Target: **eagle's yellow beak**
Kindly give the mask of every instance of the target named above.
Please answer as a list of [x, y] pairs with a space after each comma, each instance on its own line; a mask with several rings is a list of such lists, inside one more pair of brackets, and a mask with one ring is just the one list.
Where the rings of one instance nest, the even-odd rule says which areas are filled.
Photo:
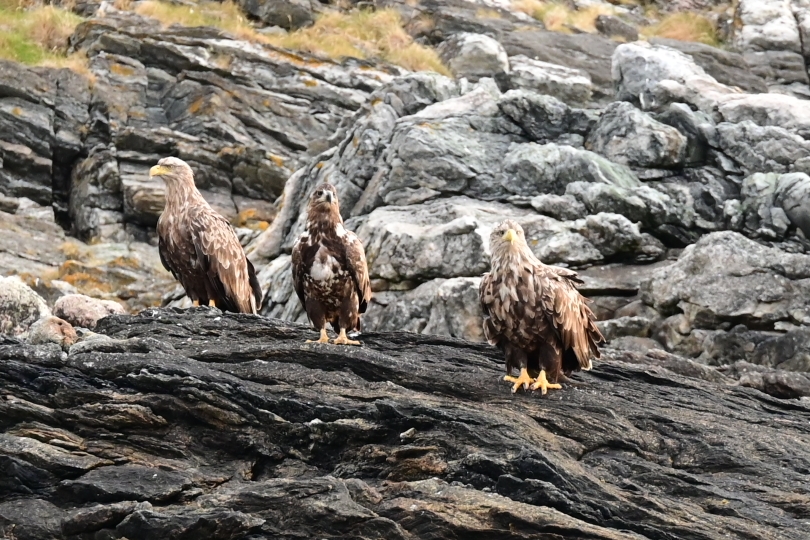
[[160, 165], [156, 165], [151, 167], [149, 173], [150, 177], [158, 176], [170, 173], [170, 168], [165, 166]]
[[502, 238], [506, 241], [510, 243], [512, 243], [516, 240], [517, 236], [516, 231], [513, 229], [508, 229]]

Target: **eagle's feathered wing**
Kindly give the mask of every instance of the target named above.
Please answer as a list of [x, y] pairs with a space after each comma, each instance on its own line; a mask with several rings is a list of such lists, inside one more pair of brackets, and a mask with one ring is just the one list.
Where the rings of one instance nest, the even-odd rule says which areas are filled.
[[346, 248], [346, 260], [348, 269], [355, 284], [358, 296], [360, 313], [365, 313], [372, 296], [372, 292], [370, 282], [366, 257], [362, 243], [355, 233], [347, 231], [347, 234], [343, 237]]
[[168, 226], [161, 227], [159, 222], [159, 251], [162, 263], [181, 283], [191, 298], [195, 297], [204, 303], [213, 299], [217, 306], [226, 311], [246, 313], [256, 313], [261, 306], [262, 292], [253, 266], [246, 256], [235, 232], [224, 218], [205, 205], [195, 205], [188, 208], [183, 218], [168, 222]]
[[600, 357], [597, 344], [604, 340], [596, 325], [594, 315], [586, 304], [586, 300], [575, 287], [575, 283], [582, 283], [576, 273], [571, 270], [543, 265], [524, 264], [515, 272], [496, 280], [490, 272], [483, 276], [479, 289], [481, 305], [485, 315], [484, 324], [485, 336], [490, 344], [497, 345], [505, 339], [522, 350], [531, 351], [542, 345], [553, 347], [557, 358], [566, 364], [566, 352], [572, 351], [579, 366], [564, 365], [560, 366], [567, 371], [577, 368], [587, 370], [591, 368], [591, 356]]

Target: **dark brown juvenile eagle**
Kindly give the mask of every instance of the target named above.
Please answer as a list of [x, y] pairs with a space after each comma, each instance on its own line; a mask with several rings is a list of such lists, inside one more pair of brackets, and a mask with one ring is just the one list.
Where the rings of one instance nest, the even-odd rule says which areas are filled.
[[[507, 374], [503, 379], [514, 383], [512, 391], [516, 392], [521, 386], [535, 390], [540, 388], [544, 395], [548, 389], [560, 389], [558, 382], [573, 371], [592, 369], [591, 356], [600, 357], [598, 345], [605, 340], [595, 324], [595, 316], [586, 304], [587, 300], [577, 290], [575, 284], [582, 284], [575, 271], [546, 265], [538, 260], [527, 245], [522, 227], [512, 220], [505, 220], [493, 230], [490, 237], [491, 271], [483, 275], [479, 291], [481, 304], [484, 312], [484, 333], [490, 344], [498, 346], [505, 354]], [[515, 368], [521, 370], [518, 378], [511, 375]]]
[[160, 159], [157, 165], [150, 169], [150, 177], [160, 177], [166, 184], [166, 206], [158, 221], [159, 253], [163, 265], [179, 281], [194, 304], [213, 305], [225, 311], [255, 314], [261, 306], [262, 294], [253, 266], [246, 256], [235, 232], [226, 219], [214, 211], [196, 188], [191, 168], [182, 160], [172, 157]]
[[363, 245], [354, 233], [345, 229], [340, 213], [336, 189], [331, 184], [320, 184], [314, 191], [309, 201], [306, 228], [294, 246], [292, 253], [292, 268], [294, 288], [313, 326], [320, 331], [319, 343], [327, 343], [329, 340], [325, 326], [328, 321], [339, 335], [332, 343], [360, 345], [358, 341], [349, 340], [346, 335], [347, 330], [360, 330], [360, 314], [365, 312], [372, 295]]

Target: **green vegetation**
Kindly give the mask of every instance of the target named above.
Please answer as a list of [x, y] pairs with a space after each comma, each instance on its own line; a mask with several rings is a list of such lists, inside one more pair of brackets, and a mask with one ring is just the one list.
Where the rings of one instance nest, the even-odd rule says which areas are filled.
[[47, 5], [26, 6], [17, 0], [0, 0], [0, 58], [12, 60], [31, 65], [67, 65], [72, 66], [81, 64], [76, 57], [66, 58], [65, 53], [68, 38], [82, 19], [76, 15], [64, 9]]

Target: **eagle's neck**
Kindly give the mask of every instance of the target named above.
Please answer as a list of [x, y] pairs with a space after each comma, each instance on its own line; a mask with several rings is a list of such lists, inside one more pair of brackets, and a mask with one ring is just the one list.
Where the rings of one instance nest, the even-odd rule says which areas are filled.
[[166, 203], [166, 207], [185, 208], [191, 203], [196, 205], [202, 203], [208, 204], [194, 184], [189, 185], [185, 183], [175, 183], [171, 185], [167, 184]]
[[526, 266], [534, 266], [542, 264], [526, 245], [521, 246], [517, 245], [507, 245], [493, 253], [491, 260], [491, 273], [495, 279], [514, 279]]
[[340, 215], [339, 210], [336, 206], [330, 205], [326, 210], [318, 207], [310, 208], [306, 225], [307, 230], [311, 236], [325, 236], [329, 237], [338, 236], [345, 234], [342, 217]]

